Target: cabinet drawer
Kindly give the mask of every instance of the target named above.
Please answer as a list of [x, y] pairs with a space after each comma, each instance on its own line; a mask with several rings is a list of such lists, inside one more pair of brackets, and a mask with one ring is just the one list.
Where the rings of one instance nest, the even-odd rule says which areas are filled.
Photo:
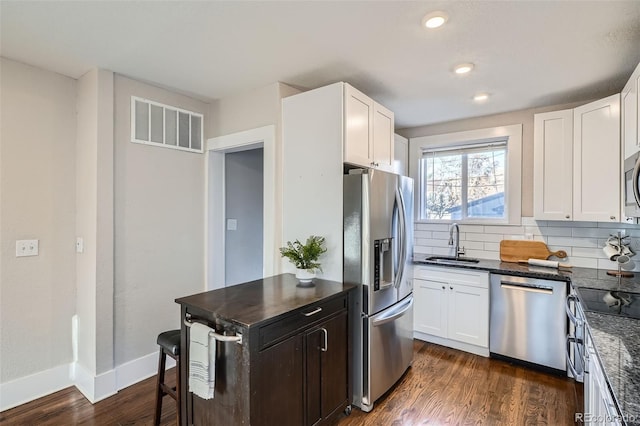
[[260, 350], [272, 345], [285, 338], [303, 329], [311, 326], [319, 321], [339, 312], [347, 309], [347, 294], [342, 296], [326, 301], [313, 304], [291, 313], [279, 320], [261, 327], [259, 333], [259, 344]]
[[488, 288], [489, 284], [489, 272], [469, 270], [464, 268], [448, 267], [416, 266], [414, 269], [414, 279], [423, 279], [448, 283], [453, 284], [460, 284], [484, 288]]

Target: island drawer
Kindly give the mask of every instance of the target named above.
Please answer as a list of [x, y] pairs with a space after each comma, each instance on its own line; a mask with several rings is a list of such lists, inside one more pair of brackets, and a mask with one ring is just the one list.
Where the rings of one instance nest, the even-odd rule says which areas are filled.
[[313, 304], [293, 312], [289, 314], [281, 319], [261, 327], [259, 333], [259, 348], [261, 350], [278, 342], [287, 337], [315, 324], [319, 321], [329, 317], [348, 308], [348, 299], [346, 294], [339, 297]]

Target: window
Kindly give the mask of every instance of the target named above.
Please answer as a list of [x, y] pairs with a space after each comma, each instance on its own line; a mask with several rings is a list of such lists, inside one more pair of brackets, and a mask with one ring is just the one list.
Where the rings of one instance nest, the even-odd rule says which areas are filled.
[[487, 145], [468, 145], [442, 149], [428, 149], [423, 151], [422, 166], [424, 175], [423, 218], [439, 220], [445, 219], [460, 220], [471, 218], [483, 218], [504, 219], [506, 214], [505, 205], [505, 176], [507, 147], [506, 140], [498, 143]]
[[131, 142], [147, 144], [194, 152], [203, 153], [203, 115], [171, 106], [132, 96], [131, 101]]
[[416, 217], [418, 221], [432, 221], [475, 223], [510, 224], [515, 225], [521, 223], [521, 181], [522, 125], [515, 125], [413, 138], [410, 139], [410, 160], [411, 176], [415, 179], [416, 207]]

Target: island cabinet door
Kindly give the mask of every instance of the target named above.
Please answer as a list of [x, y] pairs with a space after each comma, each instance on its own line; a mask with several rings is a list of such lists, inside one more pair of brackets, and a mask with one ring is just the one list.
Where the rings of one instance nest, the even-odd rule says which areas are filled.
[[255, 416], [252, 416], [251, 425], [258, 425], [301, 426], [304, 421], [304, 404], [303, 381], [304, 363], [303, 356], [303, 336], [298, 334], [259, 352], [258, 357], [257, 374], [258, 372], [257, 386], [252, 392], [252, 404], [255, 404]]
[[306, 426], [314, 425], [331, 417], [338, 411], [342, 411], [349, 404], [348, 377], [348, 326], [347, 313], [343, 312], [338, 315], [326, 321], [307, 333], [305, 337], [306, 361], [305, 372], [306, 404]]

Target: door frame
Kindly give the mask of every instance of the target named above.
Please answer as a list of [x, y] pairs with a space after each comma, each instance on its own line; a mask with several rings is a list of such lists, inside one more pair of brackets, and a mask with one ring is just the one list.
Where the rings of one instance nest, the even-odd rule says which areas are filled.
[[206, 144], [205, 165], [205, 259], [205, 290], [211, 290], [225, 287], [225, 235], [226, 231], [225, 220], [225, 154], [240, 151], [259, 148], [263, 148], [263, 277], [273, 276], [275, 272], [276, 212], [276, 154], [275, 149], [276, 129], [274, 124], [262, 127], [208, 139]]

